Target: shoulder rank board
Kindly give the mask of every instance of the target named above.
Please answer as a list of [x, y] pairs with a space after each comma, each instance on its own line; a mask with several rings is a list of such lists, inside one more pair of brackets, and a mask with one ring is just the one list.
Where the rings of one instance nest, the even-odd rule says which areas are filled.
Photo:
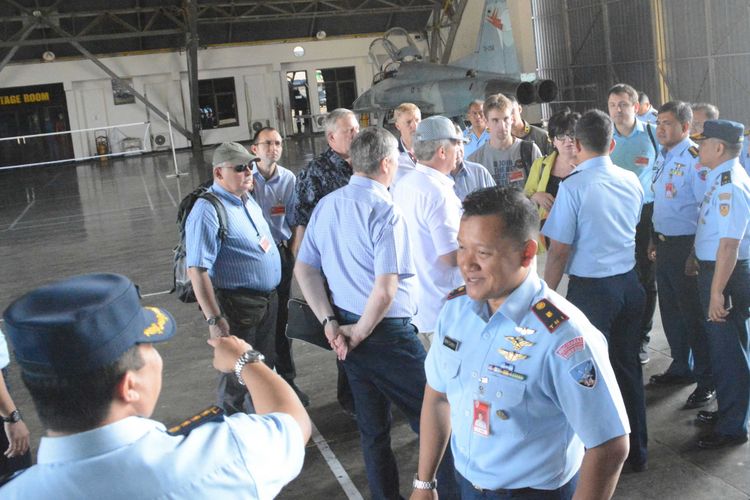
[[447, 300], [451, 300], [460, 296], [466, 295], [466, 289], [465, 285], [463, 285], [451, 291], [447, 296]]
[[726, 172], [722, 173], [721, 177], [721, 181], [720, 183], [722, 186], [731, 183], [731, 172], [727, 171], [729, 172]]
[[532, 308], [533, 312], [551, 333], [555, 331], [563, 322], [569, 319], [567, 315], [566, 315], [550, 302], [546, 299], [542, 299], [535, 304]]
[[174, 426], [168, 429], [167, 433], [174, 436], [181, 435], [188, 435], [193, 430], [199, 426], [212, 421], [218, 421], [223, 420], [224, 410], [216, 405], [212, 405], [197, 414]]
[[699, 151], [697, 147], [695, 146], [690, 146], [688, 149], [689, 152], [693, 158], [698, 158], [699, 154]]

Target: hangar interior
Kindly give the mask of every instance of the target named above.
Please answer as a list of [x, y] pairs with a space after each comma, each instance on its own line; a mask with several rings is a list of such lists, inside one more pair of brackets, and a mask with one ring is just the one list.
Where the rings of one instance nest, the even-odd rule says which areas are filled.
[[[150, 302], [174, 312], [181, 334], [164, 349], [165, 383], [155, 417], [171, 425], [211, 404], [214, 378], [200, 312], [164, 293], [172, 284], [172, 249], [178, 237], [174, 220], [179, 200], [205, 177], [203, 166], [215, 143], [249, 140], [258, 124], [278, 127], [285, 134], [283, 164], [296, 172], [325, 147], [318, 118], [329, 109], [346, 105], [370, 87], [374, 72], [367, 55], [371, 42], [393, 26], [406, 28], [434, 62], [451, 62], [473, 51], [482, 16], [482, 1], [384, 0], [129, 0], [107, 4], [90, 0], [0, 0], [0, 234], [0, 255], [4, 261], [0, 303], [4, 308], [12, 299], [35, 286], [76, 273], [105, 270], [127, 274], [140, 284]], [[531, 121], [541, 121], [563, 105], [579, 110], [604, 106], [608, 86], [621, 80], [647, 92], [655, 104], [671, 99], [715, 102], [726, 118], [750, 123], [750, 4], [745, 0], [509, 0], [519, 61], [523, 70], [556, 81], [560, 90], [558, 101], [527, 109]], [[746, 499], [750, 497], [750, 445], [720, 451], [698, 451], [691, 445], [698, 431], [691, 412], [680, 409], [689, 391], [658, 389], [647, 390], [651, 454], [650, 471], [621, 477], [615, 499]], [[302, 344], [295, 346], [300, 387], [313, 397], [309, 412], [317, 428], [302, 475], [282, 492], [281, 498], [369, 498], [356, 427], [335, 403], [335, 365], [329, 354]], [[416, 440], [404, 418], [395, 413], [393, 440], [403, 478], [410, 478], [416, 467]], [[34, 448], [43, 432], [13, 363], [10, 376], [13, 395], [30, 427]], [[2, 167], [61, 159], [96, 157], [102, 129], [112, 152], [124, 152], [135, 144], [145, 152], [116, 158], [7, 169]], [[650, 362], [644, 371], [644, 381], [669, 365], [669, 349], [657, 318]], [[30, 136], [69, 129], [83, 132], [51, 138]], [[409, 495], [407, 480], [402, 479], [402, 495]], [[168, 178], [177, 169], [190, 175]]]

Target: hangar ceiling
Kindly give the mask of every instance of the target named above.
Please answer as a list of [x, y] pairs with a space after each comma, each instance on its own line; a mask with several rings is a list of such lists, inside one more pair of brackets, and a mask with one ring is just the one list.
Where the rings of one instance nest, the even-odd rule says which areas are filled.
[[197, 24], [199, 46], [312, 37], [323, 30], [328, 37], [381, 32], [397, 25], [411, 31], [424, 31], [432, 13], [443, 11], [450, 0], [178, 0], [125, 0], [114, 2], [91, 0], [0, 0], [2, 16], [0, 20], [0, 60], [7, 62], [41, 60], [44, 52], [51, 51], [57, 57], [80, 57], [80, 51], [70, 43], [76, 41], [96, 55], [141, 51], [185, 48], [192, 20]]

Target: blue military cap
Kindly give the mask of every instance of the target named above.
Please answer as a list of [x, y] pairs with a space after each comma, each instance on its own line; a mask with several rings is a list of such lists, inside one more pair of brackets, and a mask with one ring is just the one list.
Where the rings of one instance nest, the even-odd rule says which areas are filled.
[[4, 312], [5, 331], [14, 348], [17, 361], [26, 374], [40, 376], [62, 376], [86, 373], [114, 362], [135, 344], [160, 342], [169, 339], [175, 332], [174, 318], [166, 311], [158, 308], [141, 306], [138, 290], [130, 280], [122, 275], [100, 273], [75, 276], [35, 289], [14, 301]]
[[743, 142], [744, 125], [740, 123], [728, 120], [708, 120], [704, 122], [704, 129], [702, 133], [691, 136], [692, 140], [702, 140], [712, 138], [716, 138], [731, 144], [737, 144]]

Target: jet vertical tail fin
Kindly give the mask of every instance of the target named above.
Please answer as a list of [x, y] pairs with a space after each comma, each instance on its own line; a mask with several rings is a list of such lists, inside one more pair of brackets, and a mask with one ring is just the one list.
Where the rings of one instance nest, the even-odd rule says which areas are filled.
[[520, 76], [520, 71], [512, 29], [509, 10], [506, 0], [486, 0], [484, 8], [476, 51], [472, 54], [453, 63], [457, 66], [470, 68], [512, 76]]

